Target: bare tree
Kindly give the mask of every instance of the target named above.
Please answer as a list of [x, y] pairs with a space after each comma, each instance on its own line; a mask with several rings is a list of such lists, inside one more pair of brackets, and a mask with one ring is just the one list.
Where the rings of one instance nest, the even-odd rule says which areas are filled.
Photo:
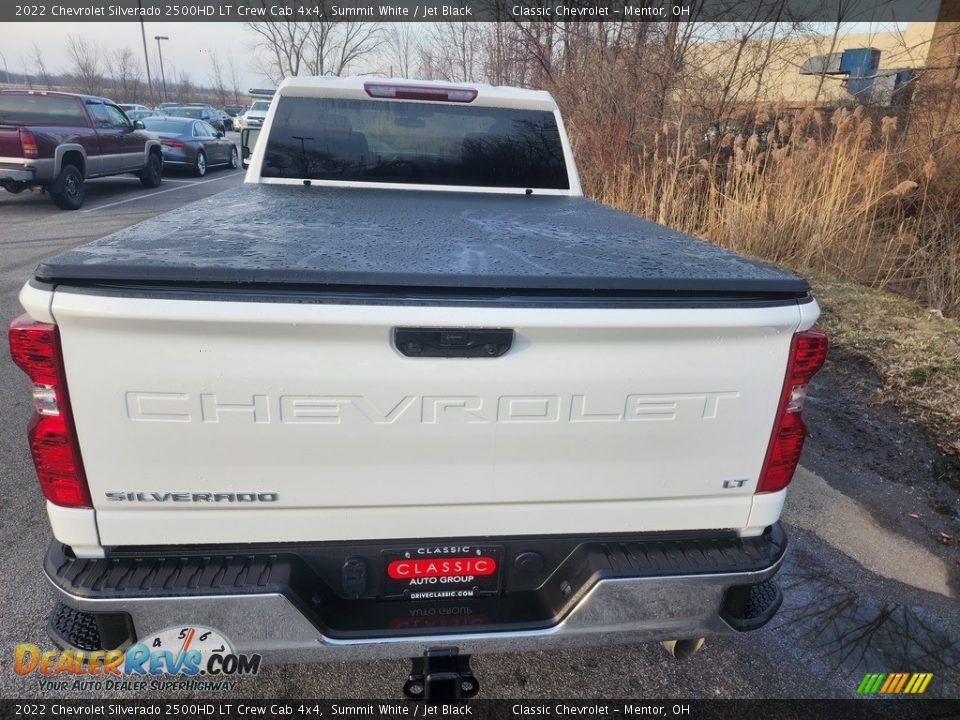
[[390, 76], [395, 75], [392, 71], [396, 68], [396, 75], [405, 78], [410, 78], [415, 74], [414, 63], [418, 44], [412, 25], [408, 23], [394, 23], [386, 33], [386, 43], [388, 50], [388, 60], [391, 71]]
[[482, 79], [485, 64], [484, 41], [485, 28], [475, 23], [469, 22], [450, 21], [433, 24], [428, 33], [430, 47], [421, 52], [421, 70], [427, 78], [451, 81], [474, 81]]
[[114, 100], [131, 103], [139, 100], [143, 91], [142, 72], [142, 67], [136, 55], [130, 48], [125, 46], [114, 52], [112, 58], [112, 79]]
[[193, 101], [196, 89], [189, 74], [185, 71], [181, 71], [178, 76], [177, 91], [178, 102], [185, 103]]
[[30, 54], [30, 61], [39, 82], [48, 89], [53, 89], [53, 79], [48, 69], [42, 52], [39, 46], [34, 41]]
[[326, 11], [323, 19], [306, 22], [291, 22], [280, 20], [269, 20], [246, 24], [257, 36], [256, 48], [261, 52], [261, 73], [276, 85], [285, 77], [303, 74], [318, 75], [344, 73], [348, 67], [371, 54], [377, 48], [383, 31], [373, 23], [328, 20]]
[[228, 57], [228, 66], [230, 74], [230, 81], [234, 104], [239, 105], [241, 92], [240, 87], [240, 78], [236, 66], [232, 50]]
[[528, 84], [529, 66], [523, 55], [523, 33], [518, 24], [509, 22], [496, 22], [491, 24], [486, 36], [485, 49], [485, 64], [484, 73], [488, 81], [496, 85], [515, 85], [522, 86]]
[[[850, 21], [851, 16], [855, 16], [858, 11], [862, 12], [863, 8], [858, 6], [861, 4], [861, 0], [839, 0], [836, 6], [836, 14], [833, 25], [833, 31], [830, 37], [830, 42], [828, 54], [832, 54], [837, 51], [838, 40], [841, 33], [841, 28]], [[813, 102], [815, 104], [819, 102], [826, 78], [827, 72], [826, 64], [819, 73], [818, 84]]]
[[209, 56], [211, 65], [209, 79], [216, 94], [221, 107], [227, 104], [227, 91], [223, 65], [216, 51], [214, 50], [205, 51]]
[[101, 49], [96, 44], [77, 35], [68, 35], [67, 49], [72, 65], [68, 74], [75, 89], [82, 93], [98, 95], [103, 93], [105, 82], [103, 67], [103, 57]]
[[[348, 22], [338, 22], [334, 25], [336, 32], [328, 38], [327, 45], [330, 50], [329, 56], [331, 61], [325, 69], [321, 67], [320, 62], [315, 62], [316, 74], [321, 75], [331, 72], [336, 75], [342, 75], [350, 66], [371, 54], [380, 44], [382, 37], [382, 30], [377, 25], [370, 23]], [[314, 58], [319, 61], [322, 56], [318, 52]]]
[[[23, 84], [27, 86], [28, 89], [34, 89], [33, 78], [30, 72], [30, 68], [26, 57], [21, 57], [22, 74], [21, 79]], [[16, 82], [16, 76], [7, 69], [5, 64], [5, 70], [6, 82]]]

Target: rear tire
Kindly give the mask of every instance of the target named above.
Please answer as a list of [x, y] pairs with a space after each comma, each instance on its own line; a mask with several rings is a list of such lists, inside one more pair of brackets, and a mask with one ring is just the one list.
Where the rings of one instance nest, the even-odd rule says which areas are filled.
[[66, 210], [77, 210], [82, 206], [85, 198], [85, 188], [83, 176], [79, 168], [74, 165], [65, 165], [54, 184], [55, 190], [50, 193], [55, 204], [60, 208]]
[[151, 152], [146, 165], [139, 175], [141, 185], [146, 188], [156, 188], [162, 183], [162, 160], [159, 153]]
[[194, 165], [193, 171], [196, 176], [203, 177], [207, 171], [207, 163], [205, 154], [202, 150], [197, 153]]
[[231, 154], [229, 164], [230, 169], [237, 169], [239, 165], [239, 159], [238, 152], [235, 145], [231, 150]]

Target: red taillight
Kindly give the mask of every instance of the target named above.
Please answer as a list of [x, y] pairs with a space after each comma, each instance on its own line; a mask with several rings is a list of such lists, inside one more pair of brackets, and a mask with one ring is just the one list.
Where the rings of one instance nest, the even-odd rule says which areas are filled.
[[791, 481], [799, 460], [807, 430], [802, 413], [808, 384], [823, 364], [827, 355], [828, 343], [827, 335], [818, 330], [808, 330], [794, 334], [792, 340], [786, 376], [771, 438], [757, 487], [756, 493], [775, 492], [786, 487]]
[[34, 414], [28, 429], [29, 443], [41, 488], [47, 499], [56, 504], [71, 507], [90, 507], [91, 503], [84, 473], [71, 412], [63, 367], [58, 330], [55, 325], [35, 322], [27, 315], [22, 315], [11, 323], [9, 329], [9, 342], [13, 360], [30, 378], [33, 384]]
[[31, 131], [21, 128], [19, 131], [22, 157], [31, 159], [35, 159], [39, 157], [38, 149], [35, 137]]
[[161, 145], [174, 148], [183, 148], [186, 144], [183, 142], [178, 140], [166, 138], [162, 138], [161, 141]]
[[399, 99], [469, 103], [476, 99], [478, 93], [477, 89], [465, 87], [448, 87], [426, 86], [367, 82], [363, 85], [366, 92], [370, 97], [389, 99]]
[[58, 347], [57, 329], [55, 325], [34, 322], [28, 315], [24, 314], [14, 320], [9, 327], [9, 337], [12, 359], [30, 378], [36, 384], [54, 385], [57, 381]]

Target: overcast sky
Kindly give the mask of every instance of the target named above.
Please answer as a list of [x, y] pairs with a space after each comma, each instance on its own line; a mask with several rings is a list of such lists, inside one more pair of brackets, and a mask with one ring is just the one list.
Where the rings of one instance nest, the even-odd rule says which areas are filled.
[[[156, 60], [157, 46], [154, 35], [169, 36], [169, 41], [163, 41], [163, 56], [168, 82], [176, 73], [187, 71], [196, 85], [209, 85], [210, 59], [201, 50], [215, 50], [223, 60], [226, 75], [228, 58], [232, 55], [244, 89], [267, 84], [258, 72], [252, 59], [255, 35], [241, 23], [149, 23], [145, 24], [152, 73], [159, 76]], [[49, 72], [58, 73], [68, 70], [70, 63], [66, 48], [68, 34], [80, 34], [111, 52], [126, 45], [134, 50], [142, 63], [143, 49], [139, 22], [19, 23], [0, 23], [0, 68], [5, 61], [9, 72], [36, 72], [29, 59], [34, 41], [42, 48]]]

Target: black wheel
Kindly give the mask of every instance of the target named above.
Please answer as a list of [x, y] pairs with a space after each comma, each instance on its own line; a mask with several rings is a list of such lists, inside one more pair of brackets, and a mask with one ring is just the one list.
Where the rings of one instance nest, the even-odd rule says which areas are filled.
[[65, 165], [54, 184], [51, 195], [55, 203], [59, 208], [67, 210], [76, 210], [81, 207], [85, 198], [85, 189], [83, 176], [79, 168], [74, 165]]
[[239, 159], [238, 152], [235, 145], [231, 150], [229, 165], [230, 168], [235, 169], [239, 166]]
[[141, 185], [146, 188], [156, 188], [162, 183], [162, 159], [159, 153], [151, 152], [146, 165], [139, 175]]
[[203, 177], [207, 171], [207, 162], [205, 154], [203, 151], [198, 151], [195, 161], [193, 171], [196, 176]]

